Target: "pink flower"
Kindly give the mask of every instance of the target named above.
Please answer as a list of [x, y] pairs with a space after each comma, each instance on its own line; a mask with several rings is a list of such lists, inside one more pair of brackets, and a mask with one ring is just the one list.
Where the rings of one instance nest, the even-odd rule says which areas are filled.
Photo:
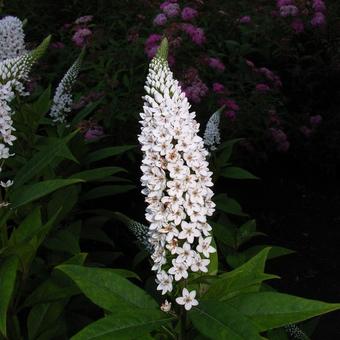
[[104, 131], [102, 126], [98, 125], [96, 125], [91, 127], [85, 132], [84, 136], [87, 141], [94, 140], [95, 140], [103, 136], [104, 135]]
[[167, 6], [172, 3], [176, 3], [178, 1], [176, 0], [168, 0], [166, 1], [161, 4], [160, 5], [160, 9], [162, 9], [162, 10]]
[[162, 38], [162, 36], [158, 34], [151, 34], [147, 39], [145, 42], [145, 45], [148, 46], [157, 44]]
[[324, 25], [326, 21], [325, 16], [322, 12], [316, 12], [313, 17], [311, 21], [312, 26], [317, 27], [323, 26]]
[[278, 128], [270, 128], [269, 131], [271, 135], [272, 138], [276, 144], [276, 147], [278, 151], [284, 152], [288, 151], [288, 150], [290, 146], [287, 135], [286, 136], [285, 132]]
[[162, 26], [166, 24], [167, 20], [167, 18], [165, 14], [161, 13], [159, 14], [154, 18], [153, 23], [156, 26]]
[[259, 70], [260, 73], [264, 75], [267, 79], [274, 81], [275, 77], [274, 73], [272, 71], [265, 67], [261, 67]]
[[178, 16], [180, 12], [180, 6], [176, 3], [168, 3], [167, 5], [163, 6], [162, 10], [163, 10], [167, 17], [172, 18]]
[[302, 20], [298, 18], [296, 18], [292, 21], [291, 25], [292, 29], [298, 34], [303, 32], [304, 30], [304, 24]]
[[300, 128], [300, 132], [307, 138], [309, 138], [312, 134], [313, 131], [308, 127], [306, 126], [301, 126]]
[[228, 108], [233, 111], [239, 111], [240, 109], [239, 105], [234, 101], [236, 100], [225, 98], [221, 98], [219, 101], [219, 105], [221, 106], [225, 105]]
[[184, 7], [181, 13], [182, 20], [187, 21], [193, 20], [198, 14], [197, 10], [194, 9], [190, 7]]
[[281, 6], [291, 5], [293, 4], [293, 0], [277, 0], [277, 7], [283, 7]]
[[313, 115], [315, 116], [311, 116], [310, 119], [310, 123], [313, 127], [317, 126], [321, 123], [323, 119], [321, 115]]
[[203, 83], [199, 76], [197, 69], [196, 69], [192, 67], [185, 72], [184, 76], [184, 80], [182, 84], [181, 85], [186, 95], [189, 100], [190, 101], [196, 104], [198, 104], [201, 100], [208, 92], [208, 88], [205, 83]]
[[215, 93], [219, 93], [219, 94], [224, 92], [224, 85], [223, 85], [219, 83], [215, 82], [214, 84], [213, 82], [213, 90]]
[[237, 112], [230, 110], [225, 112], [225, 116], [232, 121], [234, 121], [236, 118], [236, 113]]
[[93, 15], [86, 15], [88, 16], [83, 16], [78, 18], [75, 20], [75, 24], [85, 24], [91, 22], [93, 18]]
[[244, 16], [240, 18], [239, 21], [241, 24], [247, 24], [251, 22], [251, 17], [249, 16]]
[[319, 12], [325, 12], [326, 10], [326, 6], [324, 2], [325, 1], [319, 0], [313, 0], [313, 4], [312, 6], [314, 10], [314, 11]]
[[192, 41], [198, 45], [202, 45], [206, 41], [205, 34], [202, 28], [196, 28], [192, 34], [191, 33], [191, 37]]
[[223, 72], [225, 70], [225, 66], [219, 58], [209, 58], [208, 63], [209, 66], [214, 69], [218, 71]]
[[288, 5], [280, 7], [280, 16], [283, 17], [293, 16], [297, 16], [299, 12], [299, 9], [294, 5]]
[[56, 49], [63, 49], [65, 47], [64, 43], [60, 42], [55, 42], [50, 44], [51, 48]]
[[79, 28], [75, 33], [72, 38], [72, 40], [75, 44], [75, 45], [79, 47], [83, 47], [87, 42], [90, 37], [92, 36], [92, 32], [90, 29], [86, 28]]
[[255, 64], [251, 61], [246, 59], [245, 61], [248, 66], [252, 68], [255, 68]]
[[270, 91], [270, 87], [267, 84], [261, 83], [257, 84], [256, 85], [256, 91], [263, 93]]

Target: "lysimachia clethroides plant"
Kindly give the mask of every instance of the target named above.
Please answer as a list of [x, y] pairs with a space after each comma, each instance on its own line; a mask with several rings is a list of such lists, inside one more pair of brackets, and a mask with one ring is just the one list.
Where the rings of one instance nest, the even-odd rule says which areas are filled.
[[[198, 303], [195, 290], [189, 290], [186, 284], [187, 280], [192, 273], [208, 273], [209, 261], [210, 254], [217, 251], [212, 245], [211, 227], [207, 222], [207, 216], [213, 216], [215, 205], [211, 200], [213, 195], [211, 175], [206, 158], [209, 153], [205, 150], [203, 139], [198, 135], [199, 125], [195, 119], [195, 113], [190, 111], [190, 105], [177, 80], [175, 80], [167, 62], [168, 44], [165, 38], [150, 65], [145, 87], [147, 93], [144, 98], [144, 104], [141, 123], [142, 127], [139, 139], [143, 153], [143, 159], [141, 169], [143, 173], [141, 180], [144, 188], [142, 192], [146, 196], [145, 200], [148, 204], [146, 211], [146, 218], [149, 223], [150, 241], [154, 246], [154, 251], [152, 255], [153, 265], [152, 270], [156, 271], [157, 288], [164, 295], [173, 292], [177, 295], [176, 302], [189, 310]], [[166, 301], [163, 309], [170, 309], [170, 304]]]

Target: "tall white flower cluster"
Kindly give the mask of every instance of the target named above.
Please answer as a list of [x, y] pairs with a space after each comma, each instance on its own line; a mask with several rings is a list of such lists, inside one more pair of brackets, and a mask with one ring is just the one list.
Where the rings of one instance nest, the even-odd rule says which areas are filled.
[[16, 17], [11, 16], [7, 16], [0, 20], [0, 62], [10, 58], [14, 58], [22, 55], [26, 53], [25, 42], [25, 36], [23, 28], [23, 22]]
[[[202, 138], [198, 136], [199, 125], [195, 120], [195, 113], [189, 111], [190, 105], [177, 80], [175, 80], [167, 62], [167, 41], [164, 39], [155, 58], [151, 62], [145, 88], [147, 94], [144, 98], [144, 104], [141, 123], [142, 127], [139, 139], [143, 153], [143, 159], [141, 169], [143, 173], [141, 180], [148, 205], [146, 211], [146, 218], [150, 223], [149, 229], [151, 236], [150, 241], [154, 246], [154, 251], [152, 255], [153, 265], [152, 269], [157, 272], [158, 289], [164, 294], [172, 291], [175, 282], [188, 278], [189, 272], [208, 272], [209, 254], [216, 251], [211, 245], [212, 239], [210, 232], [212, 228], [207, 222], [207, 216], [211, 216], [214, 212], [215, 205], [211, 200], [213, 196], [211, 174], [208, 168], [207, 155]], [[176, 299], [177, 303], [184, 305], [186, 309], [190, 309], [192, 305], [196, 305], [195, 291], [189, 292], [185, 289], [182, 296]]]
[[80, 69], [83, 52], [72, 65], [68, 70], [62, 79], [57, 87], [53, 100], [52, 106], [51, 108], [50, 115], [52, 119], [55, 123], [65, 123], [67, 120], [67, 114], [71, 111], [71, 107], [73, 103], [73, 100], [71, 91], [74, 84], [78, 76]]
[[[23, 96], [27, 94], [24, 90], [24, 83], [28, 78], [31, 68], [35, 62], [44, 52], [49, 42], [49, 38], [47, 38], [33, 51], [18, 57], [10, 58], [0, 62], [0, 174], [1, 172], [1, 168], [5, 160], [14, 154], [10, 152], [10, 148], [13, 144], [13, 142], [17, 138], [12, 134], [15, 130], [12, 118], [14, 114], [10, 105], [10, 104], [16, 95]], [[1, 186], [6, 188], [12, 184], [11, 180], [6, 182], [0, 182]], [[0, 205], [2, 206], [7, 205], [3, 201]]]
[[207, 123], [206, 128], [204, 135], [204, 143], [207, 148], [212, 151], [216, 150], [217, 145], [219, 145], [221, 141], [219, 125], [220, 125], [221, 111], [223, 108], [215, 112], [210, 118]]

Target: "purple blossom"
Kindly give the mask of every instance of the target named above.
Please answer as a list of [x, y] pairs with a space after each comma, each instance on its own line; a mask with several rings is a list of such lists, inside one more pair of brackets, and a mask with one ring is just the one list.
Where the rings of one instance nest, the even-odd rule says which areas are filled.
[[251, 22], [252, 21], [251, 17], [247, 15], [248, 16], [244, 16], [239, 19], [239, 22], [242, 24], [247, 24]]
[[292, 21], [291, 26], [294, 31], [294, 32], [298, 34], [303, 32], [304, 30], [304, 24], [302, 20], [298, 18], [296, 18]]
[[84, 137], [85, 139], [89, 141], [98, 139], [104, 135], [104, 131], [102, 126], [98, 125], [96, 125], [91, 127], [85, 132]]
[[75, 45], [79, 47], [83, 47], [87, 42], [90, 37], [92, 36], [92, 32], [90, 29], [86, 28], [79, 28], [75, 33], [72, 38], [72, 40], [75, 44]]
[[180, 12], [180, 6], [176, 3], [169, 3], [162, 8], [162, 9], [164, 13], [165, 13], [168, 18], [172, 18], [178, 16]]
[[256, 91], [259, 92], [264, 93], [270, 91], [270, 87], [267, 84], [261, 83], [257, 84], [256, 85]]
[[284, 152], [288, 151], [290, 144], [288, 140], [288, 138], [285, 132], [278, 128], [270, 128], [269, 131], [271, 135], [272, 138], [276, 144], [277, 151]]
[[293, 4], [293, 0], [277, 0], [277, 7], [288, 6], [286, 5], [291, 5]]
[[60, 42], [55, 42], [50, 44], [51, 48], [56, 49], [63, 49], [65, 47], [64, 43]]
[[321, 115], [313, 115], [315, 116], [311, 116], [310, 119], [310, 124], [314, 127], [318, 126], [322, 121], [323, 119]]
[[301, 126], [300, 128], [300, 132], [307, 138], [309, 138], [312, 134], [313, 130], [306, 126]]
[[313, 17], [311, 21], [312, 26], [317, 27], [323, 26], [324, 25], [326, 21], [325, 16], [322, 12], [316, 12]]
[[326, 10], [326, 6], [323, 0], [313, 0], [313, 4], [312, 6], [314, 10], [314, 11], [319, 12], [325, 12]]
[[208, 65], [212, 68], [218, 71], [223, 72], [225, 70], [225, 66], [219, 58], [209, 58], [208, 61]]
[[229, 109], [233, 111], [239, 111], [240, 109], [239, 105], [235, 102], [235, 100], [227, 98], [221, 98], [219, 101], [219, 105], [222, 106], [224, 105]]
[[75, 20], [75, 24], [79, 25], [80, 24], [85, 24], [91, 22], [93, 19], [93, 15], [88, 15], [80, 17]]
[[166, 24], [167, 20], [167, 18], [165, 14], [161, 13], [159, 14], [154, 18], [153, 23], [156, 26], [162, 26]]
[[225, 89], [224, 87], [225, 86], [220, 83], [216, 82], [214, 83], [213, 84], [213, 90], [214, 92], [219, 94], [223, 93]]
[[225, 115], [229, 120], [234, 121], [236, 119], [236, 115], [237, 115], [235, 111], [229, 110], [230, 111], [226, 111], [225, 114]]
[[280, 7], [280, 16], [283, 17], [293, 16], [297, 16], [299, 12], [299, 9], [294, 5], [288, 5]]
[[181, 13], [182, 20], [187, 21], [193, 20], [198, 14], [197, 10], [194, 9], [190, 7], [184, 7]]

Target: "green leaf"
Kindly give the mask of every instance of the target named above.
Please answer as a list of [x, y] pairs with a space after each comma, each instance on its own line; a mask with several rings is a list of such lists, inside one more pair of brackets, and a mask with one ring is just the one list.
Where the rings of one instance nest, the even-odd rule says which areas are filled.
[[236, 248], [236, 237], [237, 229], [231, 224], [230, 223], [225, 225], [213, 222], [209, 222], [213, 228], [213, 233], [215, 238], [219, 241], [232, 248]]
[[24, 186], [21, 187], [11, 193], [10, 201], [12, 202], [12, 208], [15, 209], [21, 206], [31, 202], [47, 195], [63, 187], [78, 183], [83, 182], [82, 180], [78, 179], [57, 179], [53, 180], [48, 180], [33, 184]]
[[90, 163], [98, 161], [104, 159], [121, 154], [136, 147], [136, 145], [124, 145], [122, 146], [117, 146], [104, 148], [94, 152], [90, 153], [85, 160], [85, 163]]
[[69, 154], [70, 152], [67, 146], [67, 142], [77, 134], [74, 132], [62, 139], [58, 138], [53, 138], [49, 139], [49, 143], [41, 148], [41, 150], [35, 154], [33, 156], [22, 168], [17, 171], [14, 181], [13, 189], [20, 187], [31, 179], [35, 176], [40, 174], [46, 167], [51, 165], [57, 158], [69, 158]]
[[82, 195], [81, 200], [85, 201], [86, 200], [96, 199], [99, 198], [115, 195], [133, 190], [136, 188], [134, 185], [107, 185], [103, 186], [97, 187], [93, 189]]
[[214, 197], [214, 201], [216, 204], [218, 209], [228, 214], [231, 214], [239, 216], [247, 216], [246, 214], [242, 212], [242, 209], [240, 205], [236, 200], [229, 197], [225, 194], [219, 194]]
[[54, 236], [47, 239], [44, 244], [47, 248], [56, 251], [58, 251], [72, 254], [73, 255], [80, 253], [79, 240], [73, 233], [68, 230], [62, 230], [55, 234]]
[[227, 301], [227, 303], [235, 307], [240, 312], [253, 320], [258, 326], [260, 331], [264, 331], [283, 326], [288, 324], [295, 323], [323, 314], [340, 309], [340, 304], [322, 302], [314, 300], [310, 300], [290, 295], [273, 292], [258, 292], [235, 296], [233, 299]]
[[15, 287], [16, 275], [18, 268], [19, 262], [17, 257], [11, 256], [1, 263], [0, 268], [0, 332], [3, 336], [7, 338], [7, 314], [8, 310]]
[[241, 226], [239, 228], [237, 232], [237, 243], [236, 248], [238, 248], [243, 244], [251, 239], [256, 236], [265, 236], [265, 234], [260, 232], [256, 232], [256, 221], [254, 220], [249, 220]]
[[13, 245], [25, 242], [27, 242], [40, 230], [42, 225], [40, 208], [36, 207], [21, 223], [17, 229], [15, 229], [12, 233], [9, 241], [9, 245]]
[[229, 162], [233, 149], [234, 145], [244, 139], [238, 138], [240, 139], [234, 139], [229, 141], [223, 142], [225, 143], [220, 144], [218, 150], [220, 151], [218, 156], [217, 161], [218, 165], [221, 167], [225, 166]]
[[223, 301], [242, 293], [259, 291], [262, 281], [270, 279], [277, 278], [277, 276], [265, 274], [264, 269], [266, 261], [270, 248], [266, 248], [242, 266], [230, 272], [225, 273], [219, 276], [219, 279], [213, 282], [204, 296], [204, 299], [213, 299]]
[[237, 179], [257, 179], [259, 178], [255, 176], [249, 172], [241, 168], [237, 167], [227, 167], [221, 171], [221, 176], [228, 178]]
[[146, 332], [158, 329], [163, 325], [167, 323], [173, 319], [173, 317], [154, 309], [127, 308], [121, 305], [118, 309], [114, 310], [111, 314], [93, 323], [86, 327], [70, 339], [73, 340], [88, 340], [92, 339], [101, 340], [125, 340], [140, 339], [140, 336]]
[[103, 102], [103, 98], [101, 98], [101, 99], [92, 103], [91, 103], [84, 108], [76, 115], [72, 121], [72, 126], [75, 126], [83, 120], [90, 114]]
[[61, 265], [56, 268], [60, 270], [69, 276], [79, 287], [82, 291], [92, 302], [109, 311], [114, 311], [118, 305], [136, 306], [142, 308], [159, 308], [156, 302], [140, 288], [134, 285], [129, 281], [110, 269], [97, 268], [93, 268], [71, 265]]
[[292, 250], [287, 248], [276, 246], [264, 245], [260, 245], [258, 246], [254, 246], [249, 248], [242, 252], [234, 253], [227, 256], [227, 260], [228, 264], [234, 268], [241, 266], [244, 263], [264, 249], [268, 247], [270, 247], [271, 248], [267, 259], [272, 259], [283, 256], [288, 255], [295, 253], [296, 252]]
[[94, 181], [102, 179], [110, 176], [120, 172], [126, 172], [126, 170], [122, 168], [118, 167], [100, 167], [102, 168], [98, 168], [84, 171], [73, 174], [70, 178], [76, 178], [81, 179], [85, 181]]
[[61, 302], [38, 304], [31, 309], [27, 319], [28, 339], [33, 340], [37, 338], [40, 334], [47, 330], [51, 328], [65, 309], [66, 302], [61, 301]]
[[191, 311], [190, 311], [189, 315], [196, 329], [197, 329], [205, 336], [210, 339], [217, 340], [258, 340], [262, 339], [255, 324], [250, 319], [238, 312], [236, 308], [217, 301], [200, 301], [200, 304]]

